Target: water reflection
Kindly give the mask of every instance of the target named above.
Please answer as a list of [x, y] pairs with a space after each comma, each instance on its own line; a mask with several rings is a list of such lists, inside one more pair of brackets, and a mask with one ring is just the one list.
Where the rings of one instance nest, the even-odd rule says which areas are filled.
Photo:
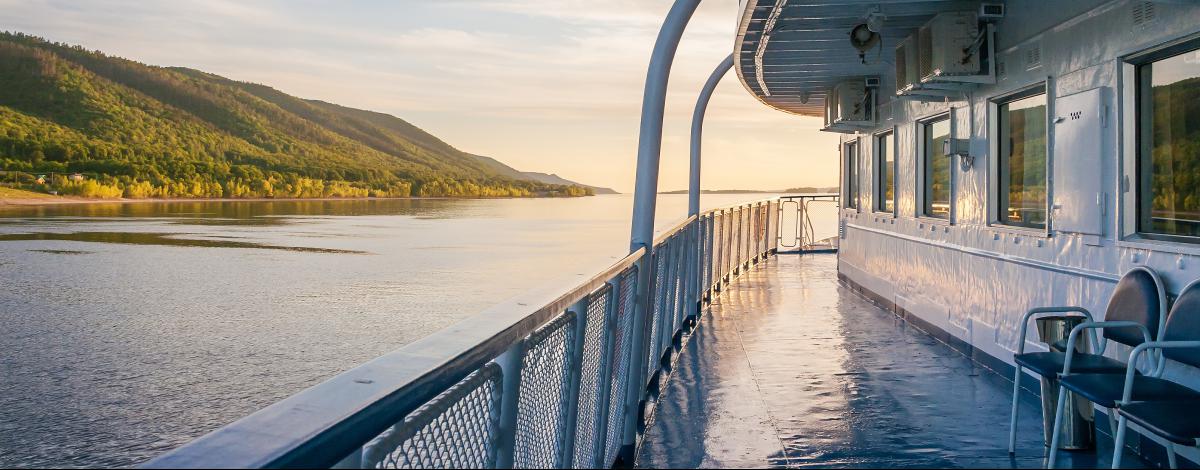
[[[0, 208], [0, 411], [0, 466], [132, 466], [346, 370], [540, 285], [587, 276], [627, 253], [631, 197], [623, 195], [573, 199], [256, 201], [180, 201]], [[660, 230], [677, 223], [686, 214], [686, 196], [663, 196], [658, 203]], [[767, 195], [706, 195], [701, 203], [714, 208]]]
[[[294, 246], [284, 246], [240, 241], [213, 239], [180, 238], [179, 234], [135, 232], [73, 232], [71, 233], [36, 233], [0, 234], [0, 241], [37, 240], [77, 241], [120, 244], [223, 248], [263, 249], [282, 250], [311, 253], [354, 254], [366, 254], [362, 251]], [[89, 252], [72, 250], [30, 250], [48, 253], [71, 254], [80, 254]]]
[[444, 217], [447, 209], [474, 203], [467, 200], [439, 199], [329, 199], [325, 200], [311, 200], [153, 201], [76, 204], [72, 203], [36, 206], [0, 205], [0, 222], [4, 222], [2, 218], [55, 218], [76, 220], [82, 218], [177, 218], [183, 223], [213, 225], [276, 225], [286, 223], [294, 216], [363, 216], [394, 215], [433, 218]]

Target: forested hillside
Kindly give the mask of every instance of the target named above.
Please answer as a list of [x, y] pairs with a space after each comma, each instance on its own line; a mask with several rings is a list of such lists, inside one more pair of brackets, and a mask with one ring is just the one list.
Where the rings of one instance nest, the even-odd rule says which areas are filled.
[[[493, 160], [462, 152], [405, 121], [389, 115], [297, 98], [263, 85], [243, 83], [192, 69], [155, 67], [18, 33], [0, 33], [0, 171], [0, 182], [14, 181], [24, 186], [86, 196], [117, 197], [350, 197], [373, 196], [572, 196], [592, 194], [590, 189], [575, 185], [553, 185], [521, 178], [520, 172]], [[32, 175], [49, 175], [44, 184], [32, 180]]]

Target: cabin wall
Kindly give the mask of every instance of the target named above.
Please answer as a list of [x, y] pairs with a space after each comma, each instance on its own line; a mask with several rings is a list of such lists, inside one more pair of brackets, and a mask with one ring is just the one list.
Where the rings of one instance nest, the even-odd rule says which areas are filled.
[[[1007, 17], [997, 25], [997, 52], [1005, 72], [995, 85], [980, 85], [963, 101], [928, 103], [892, 98], [886, 83], [895, 79], [886, 76], [878, 131], [895, 129], [897, 215], [875, 212], [875, 156], [872, 132], [844, 136], [843, 142], [859, 140], [861, 197], [858, 210], [841, 209], [845, 237], [840, 241], [839, 268], [842, 275], [986, 353], [1009, 363], [1017, 346], [1021, 316], [1032, 306], [1081, 305], [1101, 317], [1117, 277], [1135, 266], [1146, 265], [1159, 272], [1172, 294], [1200, 276], [1200, 244], [1134, 240], [1125, 219], [1133, 220], [1132, 192], [1123, 193], [1119, 182], [1133, 158], [1131, 124], [1134, 110], [1122, 100], [1131, 91], [1124, 89], [1121, 57], [1200, 32], [1200, 2], [1157, 2], [1154, 22], [1136, 27], [1131, 10], [1136, 2], [1009, 0]], [[990, 219], [994, 211], [993, 111], [989, 100], [1046, 80], [1050, 121], [1055, 117], [1054, 103], [1079, 92], [1100, 88], [1109, 119], [1101, 131], [1101, 152], [1094, 159], [1078, 158], [1070, 178], [1097, 178], [1104, 193], [1104, 209], [1090, 215], [1102, 219], [1102, 235], [1085, 235], [1056, 230], [1052, 219], [1049, 231], [994, 225]], [[975, 166], [966, 171], [954, 166], [951, 222], [918, 217], [919, 133], [916, 120], [946, 112], [954, 114], [954, 137], [969, 140]], [[1200, 374], [1173, 366], [1168, 373], [1200, 388]], [[1073, 188], [1055, 184], [1052, 173], [1049, 194], [1069, 195]], [[1031, 49], [1040, 49], [1041, 66], [1030, 66], [1025, 62]], [[1110, 347], [1108, 355], [1126, 355], [1129, 348]], [[1027, 350], [1043, 349], [1032, 333]], [[1054, 140], [1054, 123], [1050, 123], [1049, 138]], [[1068, 158], [1050, 153], [1049, 159]]]

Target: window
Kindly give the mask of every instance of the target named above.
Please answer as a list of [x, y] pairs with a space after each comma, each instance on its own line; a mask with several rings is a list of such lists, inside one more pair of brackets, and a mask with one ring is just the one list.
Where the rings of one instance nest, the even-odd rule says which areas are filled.
[[1047, 148], [1047, 102], [1044, 85], [1007, 98], [998, 103], [998, 153], [997, 220], [1001, 224], [1046, 229], [1048, 171]]
[[1188, 48], [1170, 50], [1137, 67], [1138, 133], [1137, 145], [1138, 191], [1138, 230], [1148, 237], [1194, 241], [1200, 236], [1200, 51], [1193, 41]]
[[876, 136], [875, 142], [876, 146], [875, 185], [876, 190], [875, 201], [875, 210], [894, 214], [895, 208], [895, 158], [891, 146], [893, 135], [892, 131]]
[[851, 209], [857, 209], [859, 197], [859, 167], [857, 147], [857, 143], [848, 143], [844, 145], [844, 174], [846, 179], [844, 183], [846, 196], [845, 207]]
[[950, 119], [948, 115], [922, 124], [924, 169], [923, 188], [923, 199], [922, 216], [949, 219], [950, 215], [951, 183], [952, 179], [951, 170], [951, 157], [944, 152], [944, 145], [950, 136]]

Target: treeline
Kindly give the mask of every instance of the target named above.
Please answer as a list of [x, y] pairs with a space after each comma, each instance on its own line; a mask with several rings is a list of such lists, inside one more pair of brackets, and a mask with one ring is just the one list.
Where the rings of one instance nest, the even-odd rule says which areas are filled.
[[1154, 113], [1152, 119], [1153, 199], [1153, 209], [1164, 217], [1194, 220], [1200, 220], [1200, 78], [1191, 78], [1167, 85], [1153, 86]]
[[295, 98], [264, 86], [236, 82], [194, 70], [154, 67], [18, 33], [0, 33], [0, 170], [45, 174], [53, 173], [94, 175], [82, 181], [47, 181], [44, 189], [87, 196], [119, 194], [124, 197], [349, 197], [376, 196], [507, 197], [589, 195], [591, 190], [578, 186], [550, 185], [506, 176], [515, 170], [487, 162], [458, 150], [406, 122], [390, 116]]

